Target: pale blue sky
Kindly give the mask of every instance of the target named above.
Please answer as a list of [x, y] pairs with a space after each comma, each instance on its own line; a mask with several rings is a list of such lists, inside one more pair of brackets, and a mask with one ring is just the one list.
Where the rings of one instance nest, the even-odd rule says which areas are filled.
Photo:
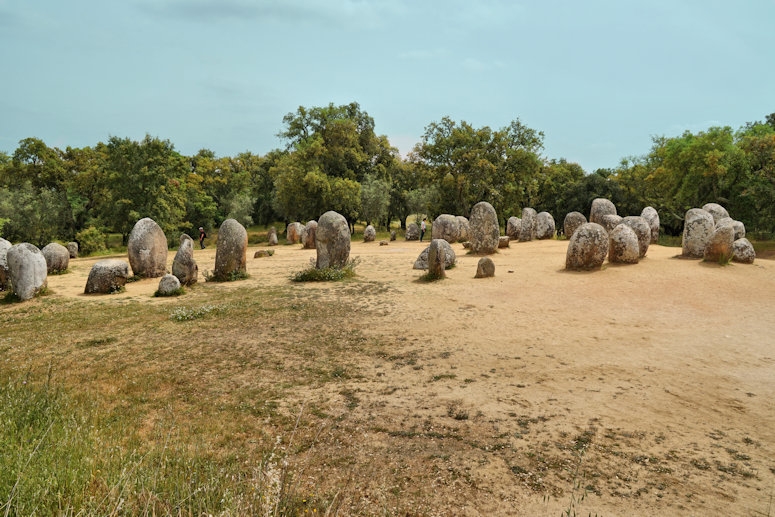
[[775, 0], [586, 0], [481, 1], [357, 0], [0, 0], [0, 150], [12, 153], [22, 138], [37, 136], [53, 147], [89, 147], [112, 136], [140, 139], [147, 133], [170, 141], [185, 155], [206, 147], [223, 157], [246, 151], [262, 154], [281, 146], [282, 116], [299, 108], [356, 102], [375, 119], [376, 131], [405, 153], [420, 139], [426, 125], [443, 117], [499, 129], [518, 117], [525, 125], [545, 133], [545, 156], [578, 162], [588, 173], [599, 167], [615, 167], [623, 157], [646, 154], [653, 135], [673, 136], [718, 125], [740, 126], [775, 111]]

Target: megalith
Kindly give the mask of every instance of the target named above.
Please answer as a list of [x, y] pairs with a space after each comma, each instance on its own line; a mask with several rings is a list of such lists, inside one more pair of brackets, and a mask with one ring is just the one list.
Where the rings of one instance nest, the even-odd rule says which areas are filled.
[[441, 214], [433, 221], [431, 231], [431, 239], [443, 239], [450, 243], [454, 243], [458, 241], [460, 231], [459, 230], [459, 223], [456, 216], [448, 214]]
[[519, 237], [522, 223], [521, 219], [515, 216], [512, 216], [507, 220], [505, 234], [509, 237], [511, 241], [519, 241]]
[[468, 217], [458, 215], [456, 218], [458, 222], [458, 228], [459, 232], [458, 237], [458, 241], [462, 242], [470, 240], [470, 223]]
[[337, 268], [341, 268], [345, 266], [349, 260], [350, 248], [350, 235], [348, 223], [344, 216], [334, 211], [328, 211], [321, 216], [317, 223], [316, 236], [316, 248], [317, 252], [316, 269], [322, 269], [330, 267]]
[[109, 294], [119, 292], [125, 285], [129, 277], [129, 266], [126, 261], [115, 259], [105, 259], [97, 262], [93, 265], [90, 271], [85, 288], [85, 294]]
[[613, 229], [609, 234], [609, 248], [608, 259], [610, 263], [615, 263], [634, 264], [639, 262], [640, 255], [639, 239], [634, 229], [626, 224], [620, 224]]
[[198, 278], [198, 266], [194, 258], [194, 241], [188, 234], [182, 234], [180, 238], [180, 244], [173, 261], [172, 268], [172, 273], [179, 281], [181, 285], [188, 286], [197, 282]]
[[697, 258], [703, 258], [706, 245], [713, 233], [715, 224], [712, 215], [704, 209], [692, 208], [687, 211], [685, 215], [683, 232], [682, 237], [682, 254], [684, 257]]
[[267, 235], [267, 240], [268, 246], [276, 246], [278, 243], [277, 231], [275, 227], [273, 226], [268, 230]]
[[490, 254], [495, 253], [499, 245], [500, 230], [496, 211], [492, 205], [485, 201], [477, 203], [472, 209], [471, 214], [469, 219], [470, 231], [469, 241], [471, 246], [470, 248], [473, 253], [482, 254]]
[[633, 229], [637, 235], [639, 248], [639, 254], [640, 258], [644, 258], [646, 254], [651, 241], [651, 229], [646, 219], [640, 216], [625, 216], [620, 223], [626, 225]]
[[476, 271], [475, 278], [485, 278], [494, 277], [495, 271], [495, 265], [490, 257], [482, 257], [478, 262]]
[[650, 244], [654, 244], [658, 243], [660, 226], [660, 220], [658, 212], [652, 206], [647, 206], [642, 210], [641, 217], [643, 217], [649, 225], [651, 233]]
[[[450, 269], [456, 264], [456, 255], [450, 244], [445, 239], [439, 239], [442, 243], [445, 253], [445, 269]], [[414, 263], [413, 269], [422, 270], [428, 270], [429, 266], [429, 257], [430, 245], [423, 250]]]
[[445, 239], [432, 239], [428, 249], [429, 249], [428, 258], [428, 277], [434, 279], [445, 278], [446, 250], [444, 243], [449, 244]]
[[420, 230], [419, 226], [415, 223], [408, 223], [405, 233], [405, 240], [410, 241], [419, 240], [420, 236]]
[[581, 213], [577, 211], [573, 211], [566, 214], [563, 225], [563, 232], [566, 238], [570, 239], [577, 228], [586, 223], [587, 223], [587, 218]]
[[616, 214], [606, 214], [602, 216], [600, 224], [603, 226], [606, 231], [610, 233], [614, 228], [622, 222], [623, 217]]
[[295, 244], [299, 243], [301, 239], [301, 235], [303, 227], [300, 222], [293, 222], [289, 223], [286, 229], [286, 240], [288, 244]]
[[158, 296], [169, 296], [174, 294], [179, 291], [181, 287], [181, 283], [176, 275], [169, 274], [165, 274], [160, 280], [157, 291]]
[[29, 243], [21, 243], [12, 246], [7, 252], [6, 256], [8, 271], [8, 278], [14, 294], [21, 300], [28, 300], [33, 298], [47, 287], [47, 267], [45, 258], [37, 247]]
[[[302, 239], [303, 249], [316, 249], [316, 234], [318, 227], [318, 222], [314, 220], [309, 220], [305, 226], [302, 232]], [[349, 232], [349, 224], [348, 226], [348, 234]]]
[[590, 223], [602, 224], [602, 220], [603, 216], [608, 214], [617, 215], [617, 209], [613, 202], [605, 198], [597, 198], [592, 201], [589, 219]]
[[231, 280], [246, 273], [246, 257], [248, 242], [248, 237], [247, 232], [243, 225], [234, 219], [227, 219], [222, 224], [218, 232], [215, 262], [214, 277], [216, 281], [224, 281]]
[[364, 230], [364, 242], [374, 242], [376, 237], [376, 231], [373, 225], [367, 225], [365, 229]]
[[9, 285], [8, 269], [7, 262], [7, 251], [13, 246], [10, 242], [0, 237], [0, 291], [7, 289]]
[[67, 243], [66, 247], [68, 250], [70, 258], [73, 259], [78, 257], [79, 250], [79, 246], [77, 242], [72, 241]]
[[58, 243], [53, 242], [46, 245], [41, 251], [46, 261], [47, 269], [48, 274], [54, 274], [66, 271], [68, 269], [70, 257], [70, 253], [66, 247]]
[[741, 263], [750, 264], [754, 262], [756, 254], [753, 247], [749, 240], [744, 237], [735, 240], [733, 243], [733, 256], [732, 261]]
[[729, 217], [729, 213], [724, 207], [717, 203], [707, 203], [701, 207], [702, 209], [708, 212], [713, 218], [714, 224], [720, 220], [724, 218]]
[[134, 275], [147, 278], [153, 278], [162, 276], [166, 273], [168, 248], [166, 236], [160, 226], [149, 217], [138, 220], [129, 235], [127, 249], [129, 262]]
[[733, 258], [734, 228], [730, 225], [723, 225], [716, 228], [707, 242], [704, 251], [703, 260], [709, 262], [714, 262], [725, 263], [729, 261]]
[[509, 248], [510, 246], [510, 238], [507, 236], [499, 236], [498, 249], [505, 248]]
[[523, 242], [534, 240], [535, 236], [535, 229], [537, 212], [533, 208], [525, 207], [522, 211], [521, 223], [518, 241]]
[[605, 260], [609, 250], [609, 238], [608, 234], [600, 224], [594, 223], [585, 223], [576, 230], [570, 239], [566, 255], [566, 269], [575, 270], [582, 270], [599, 269]]
[[555, 236], [556, 228], [555, 221], [552, 215], [549, 212], [543, 211], [536, 215], [536, 229], [535, 233], [536, 239], [541, 240], [551, 239]]

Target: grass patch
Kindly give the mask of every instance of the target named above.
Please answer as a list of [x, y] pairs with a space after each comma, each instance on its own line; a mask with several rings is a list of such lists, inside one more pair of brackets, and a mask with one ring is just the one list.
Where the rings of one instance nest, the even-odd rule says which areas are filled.
[[206, 270], [203, 274], [206, 282], [231, 282], [235, 281], [248, 279], [250, 277], [246, 270], [234, 270], [229, 272], [225, 274], [217, 274], [213, 272]]
[[342, 267], [335, 267], [319, 268], [311, 267], [303, 270], [291, 276], [291, 281], [296, 282], [334, 282], [349, 279], [355, 277], [355, 269], [360, 262], [357, 257], [350, 260]]
[[158, 290], [154, 293], [153, 297], [174, 297], [182, 295], [186, 293], [186, 289], [182, 286], [170, 292], [166, 293], [162, 293]]

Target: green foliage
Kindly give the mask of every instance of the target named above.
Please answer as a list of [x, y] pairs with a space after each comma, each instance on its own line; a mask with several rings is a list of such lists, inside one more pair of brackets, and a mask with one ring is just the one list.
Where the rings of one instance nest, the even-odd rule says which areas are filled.
[[153, 297], [176, 297], [182, 295], [186, 293], [185, 288], [182, 286], [177, 289], [168, 293], [162, 293], [158, 290], [154, 293]]
[[378, 179], [375, 175], [371, 174], [365, 177], [361, 185], [361, 208], [360, 215], [369, 225], [373, 222], [383, 222], [387, 218], [390, 201], [390, 184], [386, 181]]
[[319, 268], [311, 267], [295, 274], [290, 278], [294, 282], [312, 282], [339, 281], [355, 277], [355, 269], [360, 262], [359, 258], [353, 258], [342, 267], [335, 267]]
[[79, 244], [79, 254], [86, 256], [96, 253], [104, 252], [107, 248], [106, 243], [106, 235], [98, 229], [94, 227], [90, 227], [81, 231], [75, 236]]
[[247, 279], [249, 275], [246, 270], [235, 270], [231, 271], [224, 275], [222, 274], [215, 274], [215, 272], [211, 272], [206, 270], [204, 273], [204, 277], [206, 282], [229, 282]]

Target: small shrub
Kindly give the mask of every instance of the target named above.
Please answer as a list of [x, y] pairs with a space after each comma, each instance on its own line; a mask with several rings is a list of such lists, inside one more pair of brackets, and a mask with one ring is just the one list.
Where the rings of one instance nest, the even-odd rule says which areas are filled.
[[107, 236], [95, 227], [89, 227], [76, 234], [76, 239], [79, 243], [79, 253], [85, 256], [99, 252], [103, 252], [107, 250], [106, 242]]
[[341, 268], [334, 267], [320, 268], [311, 267], [301, 271], [292, 276], [291, 280], [295, 282], [308, 282], [331, 281], [339, 281], [355, 277], [355, 269], [360, 262], [359, 258], [354, 258], [349, 261]]

